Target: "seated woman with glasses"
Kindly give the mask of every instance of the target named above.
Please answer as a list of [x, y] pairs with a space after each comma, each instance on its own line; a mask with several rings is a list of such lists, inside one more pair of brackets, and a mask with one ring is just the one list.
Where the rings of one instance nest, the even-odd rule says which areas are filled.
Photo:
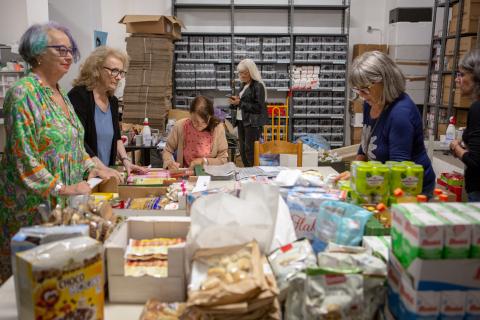
[[35, 24], [29, 27], [20, 39], [19, 52], [22, 57], [31, 67], [31, 72], [12, 85], [6, 94], [3, 106], [5, 117], [6, 143], [2, 160], [0, 164], [0, 246], [0, 283], [10, 275], [10, 239], [23, 226], [40, 224], [42, 220], [39, 210], [40, 204], [52, 209], [57, 206], [66, 207], [66, 196], [88, 194], [92, 191], [85, 179], [97, 176], [109, 179], [110, 173], [98, 170], [86, 151], [83, 142], [84, 130], [66, 94], [58, 83], [69, 70], [71, 65], [80, 58], [76, 43], [68, 29], [54, 22], [43, 24]]
[[[383, 162], [390, 161], [411, 161], [424, 166], [423, 193], [428, 196], [432, 195], [435, 184], [435, 175], [429, 158], [425, 149], [422, 120], [417, 106], [405, 92], [405, 77], [399, 68], [386, 54], [376, 51], [365, 53], [354, 60], [349, 78], [349, 82], [356, 97], [364, 100], [363, 111], [363, 127], [361, 141], [356, 160], [365, 161], [374, 160]], [[348, 178], [349, 172], [340, 175], [337, 179]]]
[[163, 167], [172, 170], [182, 167], [187, 168], [192, 168], [196, 165], [217, 165], [226, 164], [228, 157], [228, 146], [224, 126], [214, 115], [214, 108], [211, 100], [203, 96], [198, 96], [192, 102], [189, 109], [190, 117], [176, 122], [169, 135], [167, 141], [163, 154]]
[[79, 76], [74, 81], [74, 87], [67, 93], [85, 129], [85, 148], [97, 165], [118, 175], [117, 171], [107, 167], [115, 164], [117, 157], [121, 160], [128, 174], [133, 171], [140, 173], [146, 173], [146, 169], [132, 164], [121, 139], [119, 122], [118, 101], [114, 94], [120, 80], [125, 77], [128, 64], [128, 56], [119, 50], [100, 45], [93, 51], [81, 67]]
[[465, 179], [465, 187], [468, 197], [468, 201], [473, 202], [480, 202], [480, 50], [477, 49], [466, 54], [459, 65], [459, 72], [456, 79], [457, 88], [460, 88], [462, 96], [471, 97], [473, 102], [469, 109], [467, 119], [467, 125], [462, 137], [463, 142], [455, 140], [449, 145], [453, 155], [462, 160], [466, 167], [464, 175]]

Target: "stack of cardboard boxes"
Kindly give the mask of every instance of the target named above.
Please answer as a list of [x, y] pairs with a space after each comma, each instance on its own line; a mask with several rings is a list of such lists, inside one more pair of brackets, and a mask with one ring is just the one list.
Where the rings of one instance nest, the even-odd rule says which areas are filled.
[[[363, 101], [359, 99], [350, 102], [350, 108], [349, 110], [351, 118], [350, 123], [350, 127], [351, 145], [360, 143], [362, 133], [363, 123]], [[378, 44], [355, 44], [353, 47], [352, 61], [359, 56], [366, 52], [371, 51], [379, 51], [387, 53], [387, 46]]]
[[133, 34], [126, 38], [127, 46], [127, 52], [130, 57], [130, 65], [126, 79], [126, 84], [124, 92], [123, 122], [142, 123], [145, 117], [149, 118], [150, 126], [164, 131], [168, 111], [171, 107], [172, 89], [172, 73], [174, 46], [173, 41], [180, 39], [182, 23], [174, 17], [164, 16], [125, 15], [119, 22], [126, 24], [127, 32]]
[[[467, 52], [477, 47], [477, 37], [467, 34], [477, 33], [479, 25], [478, 21], [480, 13], [480, 0], [469, 0], [463, 2], [463, 17], [460, 25], [461, 35], [460, 42], [458, 46], [458, 62], [460, 62]], [[450, 71], [457, 68], [454, 64], [455, 43], [457, 39], [447, 39], [446, 48], [445, 52], [447, 65], [446, 70]], [[471, 104], [473, 100], [468, 97], [462, 97], [460, 91], [453, 88], [454, 92], [453, 99], [453, 106], [463, 108], [468, 108]], [[448, 105], [451, 87], [452, 76], [448, 75], [443, 77], [443, 84], [442, 105]], [[455, 35], [457, 32], [458, 17], [459, 9], [459, 2], [453, 6], [452, 15], [449, 26], [449, 35]]]
[[430, 45], [432, 25], [432, 8], [425, 5], [425, 7], [397, 7], [391, 10], [390, 13], [388, 42], [389, 46], [389, 55], [396, 63], [402, 71], [406, 78], [406, 92], [416, 104], [423, 105], [425, 97], [425, 84], [428, 71], [428, 67], [430, 51]]

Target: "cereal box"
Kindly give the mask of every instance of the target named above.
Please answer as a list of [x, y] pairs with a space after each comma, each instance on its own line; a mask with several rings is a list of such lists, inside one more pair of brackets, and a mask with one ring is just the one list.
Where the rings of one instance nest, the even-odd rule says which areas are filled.
[[49, 243], [17, 254], [17, 272], [15, 279], [17, 286], [17, 305], [19, 319], [69, 319], [102, 320], [104, 315], [103, 249], [101, 243], [88, 237], [77, 237], [70, 239]]

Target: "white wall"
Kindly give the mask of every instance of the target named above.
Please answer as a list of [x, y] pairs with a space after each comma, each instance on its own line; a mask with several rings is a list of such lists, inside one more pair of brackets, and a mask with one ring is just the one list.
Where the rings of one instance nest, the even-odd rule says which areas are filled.
[[21, 36], [30, 25], [34, 23], [42, 23], [48, 21], [48, 0], [0, 0], [0, 43], [10, 45], [18, 43]]
[[49, 0], [48, 7], [50, 19], [59, 23], [69, 28], [79, 48], [81, 55], [81, 60], [77, 64], [73, 64], [69, 72], [61, 79], [60, 84], [64, 89], [69, 90], [73, 79], [77, 76], [79, 68], [83, 60], [87, 57], [94, 47], [93, 32], [101, 27], [101, 22], [100, 3], [95, 0], [85, 0], [81, 1], [73, 0]]

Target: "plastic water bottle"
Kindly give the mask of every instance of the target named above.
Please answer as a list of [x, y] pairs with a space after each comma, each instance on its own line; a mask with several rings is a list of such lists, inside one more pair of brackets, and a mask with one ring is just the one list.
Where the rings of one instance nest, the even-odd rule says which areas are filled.
[[456, 121], [455, 117], [451, 116], [449, 120], [449, 125], [447, 126], [445, 138], [445, 143], [448, 147], [452, 141], [455, 140], [456, 134], [456, 130], [455, 125]]
[[145, 118], [143, 124], [144, 126], [142, 131], [143, 143], [145, 146], [151, 146], [152, 142], [152, 139], [151, 130], [149, 126], [149, 123], [148, 118]]

